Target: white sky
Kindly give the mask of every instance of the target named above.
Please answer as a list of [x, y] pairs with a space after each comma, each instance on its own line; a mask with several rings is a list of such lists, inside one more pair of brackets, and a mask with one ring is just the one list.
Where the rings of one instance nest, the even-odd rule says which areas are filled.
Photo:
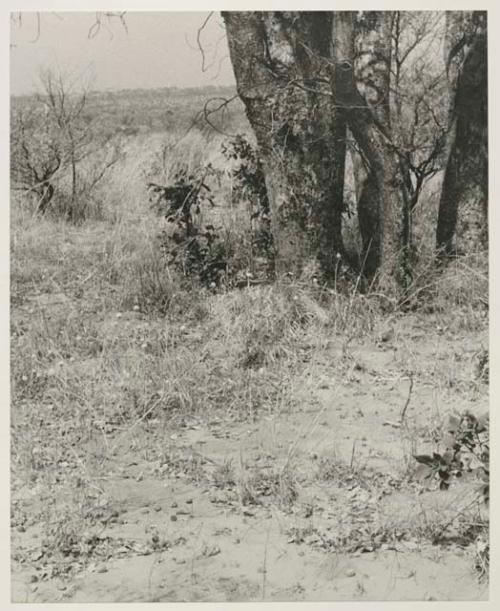
[[91, 89], [147, 88], [173, 86], [229, 85], [234, 83], [222, 22], [219, 13], [215, 12], [200, 35], [209, 68], [202, 72], [202, 57], [196, 42], [198, 28], [202, 25], [209, 13], [193, 12], [188, 13], [174, 12], [128, 12], [125, 17], [128, 34], [117, 19], [110, 23], [111, 32], [104, 25], [95, 37], [88, 39], [89, 30], [95, 22], [95, 13], [88, 12], [58, 13], [40, 13], [40, 31], [37, 41], [37, 19], [35, 13], [23, 13], [21, 28], [13, 24], [11, 28], [10, 72], [11, 94], [16, 95], [33, 92], [36, 88], [37, 78], [40, 68], [48, 67], [92, 78]]

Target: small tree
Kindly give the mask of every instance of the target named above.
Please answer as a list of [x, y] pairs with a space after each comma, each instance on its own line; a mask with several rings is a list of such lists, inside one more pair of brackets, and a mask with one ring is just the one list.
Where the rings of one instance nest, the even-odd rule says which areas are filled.
[[50, 70], [46, 70], [41, 73], [40, 78], [43, 91], [38, 97], [39, 101], [45, 106], [48, 116], [56, 126], [65, 165], [69, 167], [71, 178], [71, 194], [69, 202], [66, 208], [66, 215], [69, 220], [74, 220], [76, 207], [78, 175], [77, 170], [77, 165], [86, 155], [88, 146], [91, 140], [91, 135], [83, 118], [83, 114], [87, 97], [87, 90], [86, 86], [80, 93], [76, 92], [76, 83], [67, 79], [61, 74], [56, 74]]
[[374, 11], [360, 15], [348, 12], [335, 12], [333, 20], [334, 60], [337, 72], [334, 91], [336, 102], [346, 113], [348, 127], [356, 141], [368, 171], [358, 202], [358, 217], [365, 255], [364, 272], [371, 278], [377, 273], [382, 285], [405, 284], [407, 280], [406, 252], [409, 239], [408, 206], [408, 195], [397, 150], [393, 143], [390, 101], [391, 35], [393, 13]]
[[41, 76], [42, 90], [36, 97], [14, 103], [11, 121], [11, 176], [13, 188], [34, 194], [37, 199], [37, 212], [42, 214], [46, 212], [55, 194], [69, 183], [69, 193], [59, 199], [64, 217], [70, 221], [78, 221], [86, 216], [91, 194], [109, 170], [121, 157], [119, 145], [112, 139], [112, 135], [95, 126], [92, 117], [85, 111], [87, 95], [85, 86], [81, 92], [76, 91], [77, 81], [72, 83], [60, 74], [56, 75], [50, 71], [44, 71]]
[[37, 212], [44, 214], [52, 199], [55, 191], [53, 178], [61, 167], [63, 159], [63, 152], [60, 141], [55, 132], [53, 123], [41, 107], [28, 106], [13, 111], [11, 121], [11, 174], [12, 188], [33, 194], [36, 198], [37, 203], [36, 208]]
[[445, 18], [442, 12], [413, 11], [407, 12], [396, 11], [394, 17], [392, 34], [393, 44], [392, 91], [392, 101], [393, 139], [401, 160], [412, 213], [417, 206], [422, 189], [426, 181], [442, 169], [447, 130], [447, 109], [443, 101], [447, 95], [447, 85], [444, 67], [438, 52], [441, 46]]

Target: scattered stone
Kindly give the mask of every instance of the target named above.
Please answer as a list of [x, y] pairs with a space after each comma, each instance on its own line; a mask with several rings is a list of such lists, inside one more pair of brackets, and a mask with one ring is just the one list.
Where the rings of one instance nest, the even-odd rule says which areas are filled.
[[356, 574], [356, 572], [352, 569], [347, 569], [345, 573], [347, 577], [354, 577]]
[[108, 570], [107, 566], [103, 563], [102, 563], [98, 565], [97, 564], [96, 571], [98, 573], [104, 573], [108, 571]]
[[178, 517], [177, 519], [177, 515], [174, 514], [170, 516], [170, 520], [173, 521], [177, 521]]

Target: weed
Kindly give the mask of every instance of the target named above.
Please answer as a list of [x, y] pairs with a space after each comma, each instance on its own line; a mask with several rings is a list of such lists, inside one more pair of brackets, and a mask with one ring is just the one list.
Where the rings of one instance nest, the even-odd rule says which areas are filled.
[[292, 506], [298, 496], [296, 483], [289, 466], [280, 470], [259, 471], [251, 474], [243, 469], [238, 480], [238, 493], [240, 502], [242, 506], [266, 504], [269, 501], [276, 504], [283, 509], [287, 510]]
[[232, 489], [236, 484], [236, 478], [233, 465], [233, 461], [230, 459], [226, 459], [221, 464], [216, 467], [212, 475], [214, 485], [218, 488], [223, 489]]

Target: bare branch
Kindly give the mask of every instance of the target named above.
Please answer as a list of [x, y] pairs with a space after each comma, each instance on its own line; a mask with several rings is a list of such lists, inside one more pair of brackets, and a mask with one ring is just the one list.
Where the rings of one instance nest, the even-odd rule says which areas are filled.
[[201, 34], [211, 18], [213, 17], [214, 11], [210, 11], [202, 25], [198, 28], [197, 33], [196, 39], [198, 48], [201, 54], [202, 60], [202, 72], [206, 72], [210, 66], [207, 67], [205, 63], [206, 59], [205, 52], [201, 43]]
[[40, 14], [38, 11], [36, 14], [36, 32], [35, 37], [31, 40], [28, 42], [33, 43], [34, 43], [38, 41], [40, 37], [41, 31], [41, 19]]
[[[227, 108], [229, 104], [239, 97], [237, 93], [229, 99], [218, 97], [220, 98], [212, 98], [206, 101], [203, 109], [203, 113], [204, 119], [209, 126], [217, 132], [225, 136], [230, 137], [235, 137], [237, 134], [230, 134], [222, 130], [213, 123], [210, 118], [211, 115], [218, 112], [222, 110], [223, 111]], [[208, 105], [215, 101], [219, 101], [220, 99], [221, 103], [215, 108], [209, 110]]]
[[127, 34], [128, 32], [128, 28], [125, 19], [126, 11], [118, 12], [98, 12], [95, 13], [95, 20], [89, 29], [88, 34], [88, 38], [91, 39], [95, 38], [99, 33], [102, 27], [105, 27], [110, 35], [110, 39], [112, 39], [114, 35], [109, 25], [114, 20], [118, 20]]

